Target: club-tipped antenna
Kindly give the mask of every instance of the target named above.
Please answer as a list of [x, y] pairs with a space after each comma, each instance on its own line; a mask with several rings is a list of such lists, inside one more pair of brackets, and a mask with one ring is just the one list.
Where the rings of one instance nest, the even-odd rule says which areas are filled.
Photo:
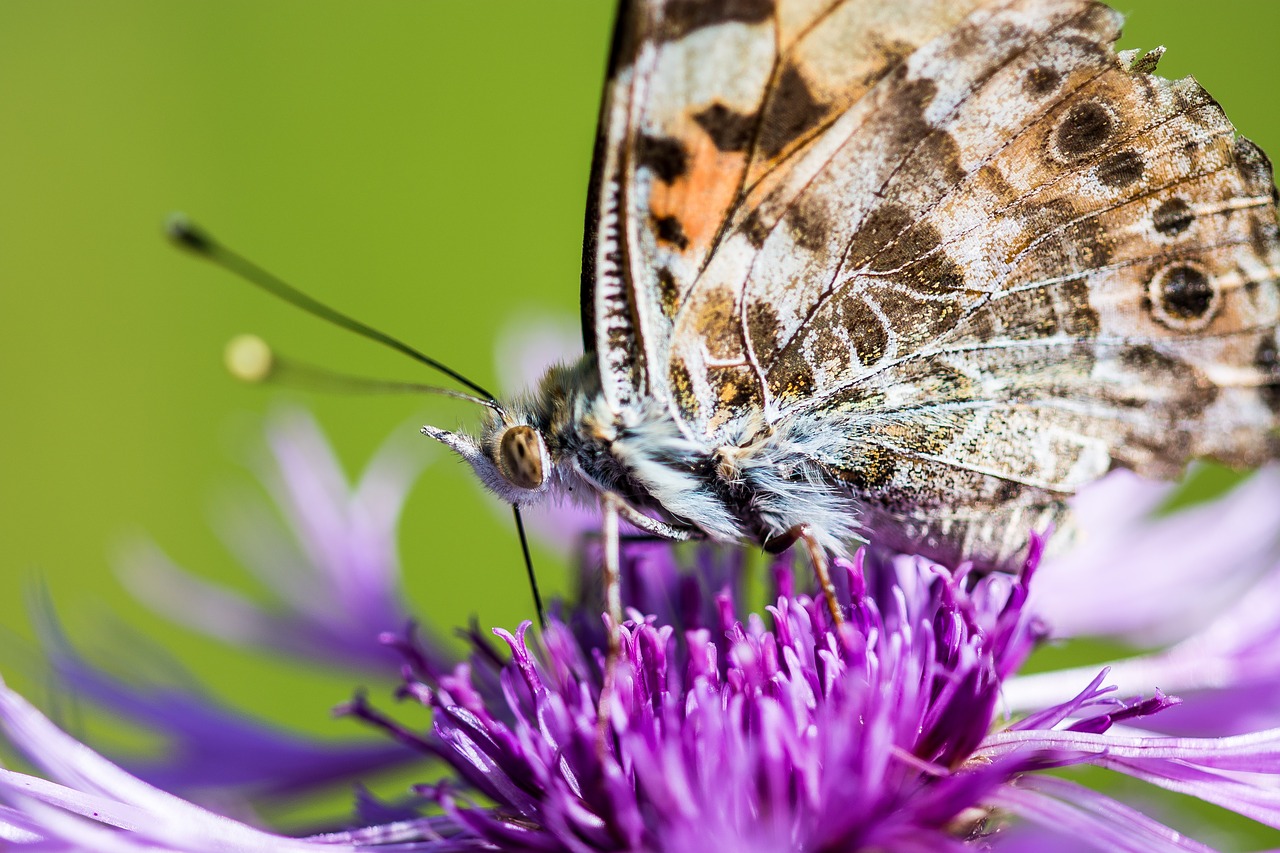
[[430, 394], [462, 400], [487, 407], [501, 413], [501, 408], [495, 401], [452, 389], [421, 383], [380, 379], [338, 372], [306, 362], [282, 356], [261, 338], [252, 334], [241, 334], [229, 341], [224, 352], [224, 366], [232, 377], [247, 384], [278, 385], [315, 391], [350, 394]]
[[542, 598], [539, 589], [532, 561], [521, 513], [518, 504], [513, 503], [512, 507], [528, 579], [541, 629], [545, 632], [547, 625], [547, 618]]
[[441, 362], [428, 356], [398, 339], [371, 327], [340, 312], [296, 289], [274, 275], [216, 241], [182, 214], [172, 214], [166, 225], [166, 233], [175, 244], [222, 267], [272, 295], [323, 320], [399, 352], [449, 377], [489, 401], [494, 401], [496, 397], [487, 390]]

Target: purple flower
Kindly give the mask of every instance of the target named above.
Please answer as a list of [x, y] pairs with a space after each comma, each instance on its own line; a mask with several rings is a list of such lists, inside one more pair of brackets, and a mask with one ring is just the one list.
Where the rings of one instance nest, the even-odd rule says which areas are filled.
[[[1280, 826], [1280, 729], [1280, 613], [1273, 606], [1280, 575], [1268, 502], [1280, 483], [1266, 472], [1222, 501], [1163, 517], [1150, 515], [1165, 494], [1139, 481], [1116, 479], [1100, 501], [1103, 522], [1127, 514], [1121, 527], [1095, 534], [1089, 550], [1038, 567], [1039, 544], [1021, 575], [979, 577], [912, 557], [865, 557], [837, 578], [851, 620], [838, 632], [806, 591], [808, 570], [774, 562], [766, 608], [740, 552], [631, 541], [625, 549], [623, 591], [629, 614], [611, 695], [600, 698], [607, 637], [593, 571], [572, 603], [558, 606], [546, 634], [467, 631], [471, 654], [461, 662], [423, 629], [404, 630], [393, 541], [400, 503], [411, 476], [386, 457], [351, 491], [315, 427], [297, 417], [274, 426], [270, 490], [283, 507], [288, 533], [249, 520], [239, 539], [280, 602], [270, 611], [236, 598], [218, 598], [220, 617], [201, 626], [218, 636], [244, 629], [251, 642], [309, 661], [338, 659], [366, 674], [402, 673], [398, 696], [430, 709], [430, 728], [414, 728], [360, 694], [345, 710], [390, 736], [383, 747], [325, 746], [244, 720], [203, 694], [111, 679], [84, 662], [48, 621], [49, 656], [72, 690], [165, 737], [172, 749], [162, 760], [118, 766], [66, 735], [22, 699], [0, 686], [0, 727], [42, 776], [0, 770], [0, 843], [40, 850], [665, 850], [1045, 850], [1207, 850], [1127, 804], [1046, 771], [1086, 764], [1217, 804], [1272, 826]], [[247, 789], [245, 797], [303, 788], [312, 780], [355, 780], [408, 754], [428, 761], [414, 799], [385, 807], [358, 789], [358, 817], [328, 823], [347, 828], [301, 838], [256, 828], [175, 797]], [[1114, 665], [1028, 676], [1017, 674], [1029, 653], [1049, 632], [1175, 637], [1176, 644]], [[1135, 619], [1104, 580], [1120, 571], [1132, 595], [1160, 595], [1168, 612], [1196, 626], [1173, 633], [1154, 609]], [[1252, 596], [1196, 609], [1196, 591], [1215, 571]], [[1192, 520], [1222, 547], [1201, 553], [1168, 545], [1167, 527]], [[224, 594], [168, 566], [154, 575], [179, 590]], [[1173, 686], [1192, 697], [1184, 706], [1155, 688]], [[192, 614], [160, 597], [155, 603], [188, 620]], [[599, 564], [591, 544], [584, 565]]]
[[269, 507], [240, 503], [226, 521], [228, 545], [277, 600], [275, 607], [265, 607], [244, 596], [179, 569], [156, 545], [139, 544], [126, 559], [122, 573], [133, 594], [161, 614], [225, 642], [286, 655], [326, 667], [338, 666], [364, 674], [395, 677], [395, 660], [375, 640], [382, 631], [402, 627], [408, 620], [401, 588], [396, 539], [400, 510], [425, 461], [420, 443], [414, 452], [404, 445], [418, 434], [406, 428], [404, 441], [391, 441], [375, 456], [358, 482], [350, 486], [335, 455], [310, 415], [291, 409], [274, 414], [267, 423], [268, 456], [256, 466], [283, 522], [283, 527]]
[[[793, 591], [789, 566], [774, 567], [778, 595], [766, 618], [741, 612], [727, 586], [715, 591], [680, 574], [650, 546], [625, 561], [643, 608], [683, 614], [672, 624], [632, 610], [604, 726], [598, 717], [603, 656], [600, 631], [576, 612], [532, 644], [527, 623], [514, 635], [499, 631], [510, 656], [480, 680], [471, 666], [438, 672], [415, 658], [412, 638], [400, 641], [407, 663], [402, 694], [432, 708], [432, 731], [411, 732], [359, 697], [348, 710], [453, 767], [457, 784], [420, 788], [441, 806], [457, 833], [443, 849], [455, 849], [466, 840], [507, 850], [939, 850], [994, 843], [1002, 812], [1121, 851], [1204, 849], [1110, 798], [1038, 771], [1085, 763], [1108, 767], [1159, 786], [1194, 794], [1273, 825], [1280, 825], [1280, 799], [1271, 793], [1280, 778], [1280, 731], [1241, 740], [1200, 741], [1111, 733], [1112, 726], [1156, 713], [1176, 703], [1158, 692], [1146, 700], [1116, 701], [1100, 673], [1068, 701], [1011, 722], [999, 714], [1001, 687], [1044, 631], [1025, 606], [1039, 544], [1021, 577], [972, 578], [908, 556], [877, 566], [846, 566], [851, 622], [838, 633], [810, 597]], [[1258, 781], [1239, 779], [1239, 770], [1267, 774]], [[503, 699], [490, 696], [495, 674]]]
[[[1177, 487], [1142, 480], [1129, 472], [1118, 471], [1081, 493], [1075, 501], [1083, 536], [1079, 546], [1044, 565], [1029, 605], [1051, 626], [1053, 637], [1108, 636], [1156, 650], [1110, 661], [1110, 680], [1122, 693], [1146, 690], [1157, 684], [1184, 699], [1180, 706], [1149, 721], [1148, 727], [1175, 734], [1234, 735], [1280, 726], [1280, 610], [1274, 602], [1280, 601], [1280, 467], [1271, 464], [1217, 499], [1167, 512], [1158, 511]], [[1012, 710], [1021, 711], [1063, 701], [1096, 666], [1016, 677], [1005, 688], [1005, 698]]]
[[[407, 729], [359, 697], [348, 710], [452, 769], [453, 782], [419, 787], [444, 813], [290, 841], [207, 813], [134, 779], [77, 744], [11, 693], [0, 693], [0, 725], [61, 786], [6, 771], [0, 778], [0, 833], [16, 842], [78, 844], [111, 824], [115, 849], [372, 849], [388, 845], [415, 850], [943, 850], [1000, 845], [1004, 816], [1017, 817], [1112, 850], [1198, 850], [1202, 847], [1109, 797], [1039, 771], [1087, 763], [1220, 804], [1272, 825], [1280, 824], [1280, 732], [1204, 740], [1154, 737], [1127, 727], [1175, 703], [1158, 692], [1147, 700], [1116, 701], [1100, 673], [1064, 703], [1010, 721], [1001, 715], [1001, 688], [1045, 630], [1025, 605], [1039, 553], [1034, 553], [1022, 575], [976, 578], [909, 557], [843, 568], [850, 621], [841, 632], [832, 629], [821, 606], [795, 588], [788, 563], [773, 566], [774, 600], [767, 617], [739, 612], [741, 566], [702, 555], [701, 577], [676, 570], [669, 549], [642, 542], [625, 559], [631, 608], [605, 724], [598, 717], [604, 648], [597, 607], [570, 609], [534, 644], [525, 624], [514, 635], [498, 631], [507, 653], [499, 654], [476, 635], [472, 661], [442, 669], [411, 636], [387, 638], [406, 660], [401, 695], [431, 707], [431, 731]], [[640, 615], [643, 610], [667, 614], [670, 622]]]

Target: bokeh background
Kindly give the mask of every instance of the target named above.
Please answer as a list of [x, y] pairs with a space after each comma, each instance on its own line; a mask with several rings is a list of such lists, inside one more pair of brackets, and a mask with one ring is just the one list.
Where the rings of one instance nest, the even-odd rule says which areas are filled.
[[[472, 418], [470, 409], [447, 401], [318, 395], [244, 387], [225, 376], [222, 346], [235, 333], [256, 331], [286, 352], [358, 374], [434, 381], [409, 361], [306, 317], [167, 245], [159, 231], [166, 213], [180, 208], [247, 255], [324, 300], [415, 344], [491, 387], [503, 385], [494, 357], [503, 330], [576, 315], [582, 210], [612, 11], [606, 0], [355, 2], [224, 0], [214, 3], [0, 0], [0, 673], [39, 700], [45, 695], [24, 602], [33, 587], [46, 587], [76, 641], [108, 649], [113, 618], [157, 638], [235, 706], [318, 733], [349, 733], [326, 712], [352, 688], [347, 679], [246, 657], [176, 629], [127, 598], [111, 571], [121, 544], [145, 532], [182, 564], [241, 589], [253, 590], [209, 524], [219, 505], [253, 488], [248, 468], [265, 413], [287, 400], [315, 411], [353, 474], [388, 435], [425, 419], [449, 428]], [[531, 613], [514, 533], [463, 467], [422, 438], [430, 466], [407, 507], [400, 545], [415, 611], [437, 624], [513, 625]], [[1122, 47], [1169, 47], [1160, 70], [1169, 77], [1194, 73], [1245, 133], [1273, 153], [1280, 150], [1274, 60], [1280, 28], [1280, 4], [1258, 0], [1122, 0], [1129, 22]], [[546, 587], [563, 589], [567, 573], [551, 554], [534, 549]]]

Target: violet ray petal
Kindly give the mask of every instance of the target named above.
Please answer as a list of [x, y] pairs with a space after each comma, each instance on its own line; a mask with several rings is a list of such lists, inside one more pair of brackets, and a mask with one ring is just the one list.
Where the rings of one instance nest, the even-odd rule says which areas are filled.
[[133, 774], [165, 790], [190, 792], [195, 789], [240, 788], [262, 794], [294, 794], [353, 779], [416, 759], [414, 754], [379, 741], [325, 741], [304, 737], [247, 716], [192, 688], [155, 684], [135, 684], [124, 681], [87, 662], [70, 645], [51, 614], [40, 620], [39, 630], [51, 667], [72, 695], [87, 700], [164, 741], [164, 756], [155, 760], [117, 759]]
[[132, 595], [156, 612], [187, 627], [231, 645], [267, 650], [309, 661], [390, 677], [395, 675], [396, 656], [382, 647], [378, 640], [378, 632], [397, 628], [403, 621], [359, 629], [335, 631], [327, 621], [317, 621], [312, 614], [301, 614], [262, 606], [227, 588], [196, 576], [179, 567], [153, 545], [135, 547], [119, 574]]
[[[1150, 514], [1170, 492], [1169, 486], [1148, 481], [1120, 469], [1082, 490], [1073, 501], [1082, 534], [1067, 552], [1044, 562], [1030, 607], [1050, 624], [1056, 636], [1119, 636], [1140, 645], [1164, 644], [1188, 636], [1241, 596], [1250, 583], [1274, 563], [1280, 551], [1280, 465], [1268, 465], [1216, 501], [1189, 506], [1158, 518]], [[1096, 596], [1096, 590], [1106, 588], [1107, 596]]]
[[301, 851], [318, 849], [314, 844], [268, 833], [223, 817], [140, 781], [64, 733], [17, 694], [0, 684], [0, 725], [10, 742], [56, 781], [48, 782], [3, 770], [0, 794], [11, 806], [23, 811], [56, 805], [55, 813], [45, 812], [38, 817], [42, 826], [97, 833], [96, 827], [72, 819], [66, 810], [91, 817], [119, 815], [122, 823], [149, 840], [161, 842], [182, 850]]
[[[274, 486], [268, 478], [268, 487], [290, 525], [299, 546], [308, 555], [323, 588], [333, 595], [332, 604], [344, 614], [355, 613], [360, 623], [377, 620], [383, 630], [401, 621], [398, 602], [386, 597], [398, 588], [399, 570], [395, 534], [400, 507], [423, 464], [424, 455], [384, 446], [362, 478], [359, 488], [351, 488], [323, 434], [313, 420], [295, 411], [274, 417], [267, 431], [279, 479]], [[300, 608], [315, 597], [314, 590], [299, 589], [294, 604]], [[365, 497], [378, 497], [376, 506], [366, 505]]]
[[1066, 780], [1036, 775], [1017, 786], [1006, 786], [991, 796], [994, 804], [1052, 831], [1084, 841], [1099, 849], [1116, 853], [1214, 853], [1213, 849], [1182, 834], [1107, 796]]

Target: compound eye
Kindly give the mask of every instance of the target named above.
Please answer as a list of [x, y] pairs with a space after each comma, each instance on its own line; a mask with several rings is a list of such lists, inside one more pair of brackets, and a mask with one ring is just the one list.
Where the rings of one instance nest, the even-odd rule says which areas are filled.
[[543, 448], [541, 436], [531, 427], [522, 425], [509, 428], [505, 430], [500, 441], [499, 462], [503, 476], [510, 482], [519, 487], [530, 490], [539, 488], [544, 483], [543, 456]]

